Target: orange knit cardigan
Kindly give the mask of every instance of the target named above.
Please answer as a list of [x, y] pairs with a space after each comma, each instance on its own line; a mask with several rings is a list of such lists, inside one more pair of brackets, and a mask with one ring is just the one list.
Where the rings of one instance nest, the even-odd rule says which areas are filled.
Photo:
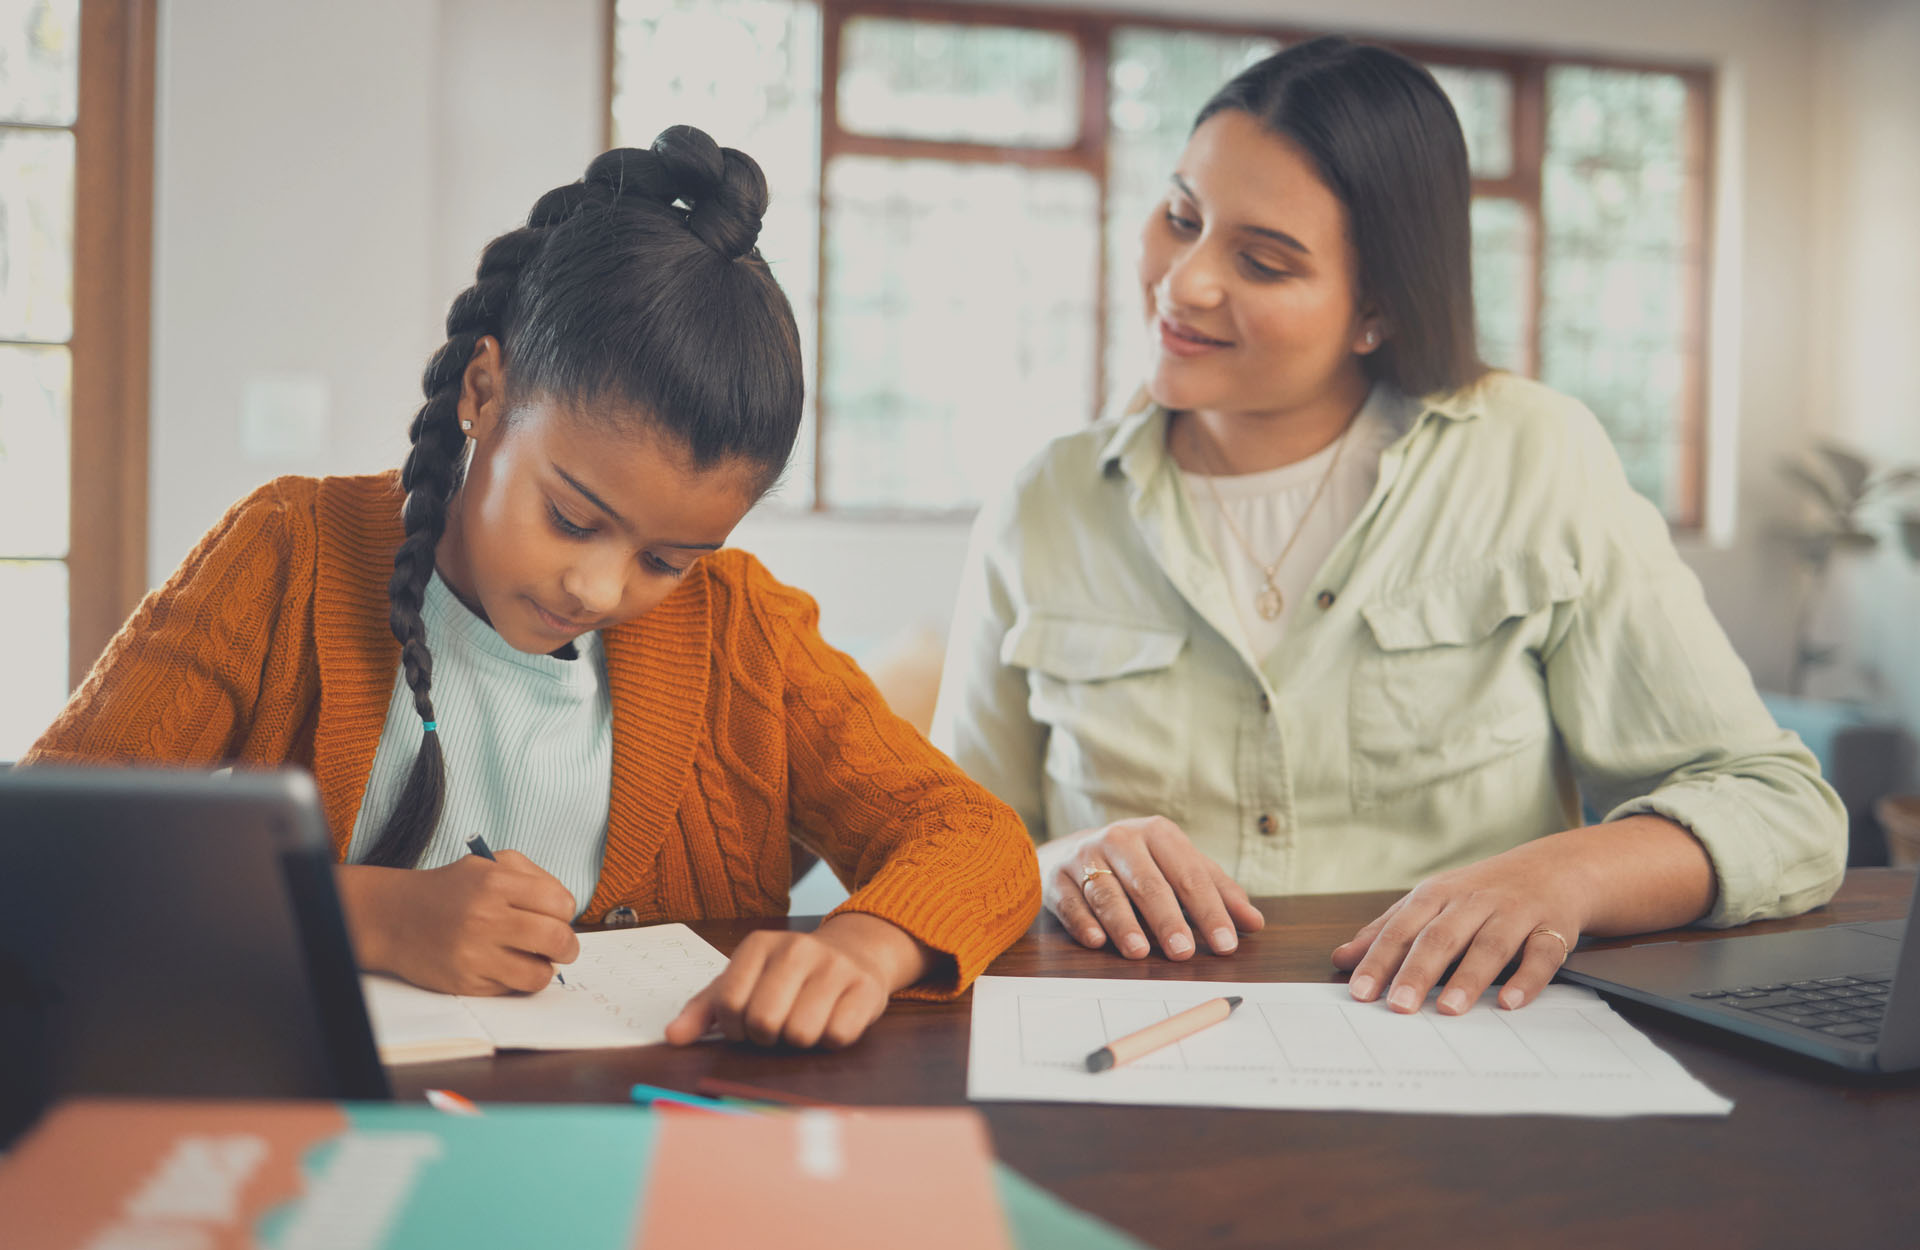
[[[918, 992], [955, 996], [1036, 916], [1040, 893], [1034, 851], [1016, 815], [893, 714], [859, 668], [820, 639], [813, 600], [777, 582], [750, 554], [727, 550], [702, 558], [669, 597], [642, 617], [602, 634], [614, 725], [608, 837], [598, 887], [581, 918], [596, 921], [625, 904], [645, 923], [785, 914], [790, 880], [789, 835], [821, 856], [853, 892], [842, 908], [887, 919], [953, 961]], [[24, 763], [301, 764], [315, 774], [337, 854], [344, 854], [369, 776], [400, 664], [385, 589], [402, 531], [397, 473], [366, 477], [278, 478], [233, 507], [161, 589], [148, 595]], [[460, 761], [448, 760], [450, 784], [458, 784]]]

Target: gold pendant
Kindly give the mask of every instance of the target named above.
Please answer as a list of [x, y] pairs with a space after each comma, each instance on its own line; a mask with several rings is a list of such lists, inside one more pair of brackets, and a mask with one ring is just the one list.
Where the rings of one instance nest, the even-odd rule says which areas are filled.
[[1284, 606], [1284, 599], [1278, 588], [1269, 582], [1264, 590], [1256, 597], [1256, 608], [1263, 619], [1270, 621], [1278, 619], [1282, 613]]

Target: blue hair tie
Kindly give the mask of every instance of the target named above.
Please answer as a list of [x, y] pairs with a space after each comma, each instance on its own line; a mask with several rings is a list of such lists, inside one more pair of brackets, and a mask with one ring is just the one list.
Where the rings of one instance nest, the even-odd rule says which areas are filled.
[[424, 732], [431, 733], [437, 731], [437, 721], [427, 721], [422, 723]]

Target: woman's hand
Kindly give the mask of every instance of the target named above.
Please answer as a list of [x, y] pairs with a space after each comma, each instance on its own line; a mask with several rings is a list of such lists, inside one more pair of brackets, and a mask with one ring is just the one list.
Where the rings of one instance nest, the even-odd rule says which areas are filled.
[[1187, 960], [1195, 950], [1194, 929], [1204, 933], [1211, 951], [1220, 956], [1237, 950], [1239, 932], [1258, 931], [1265, 919], [1227, 872], [1197, 848], [1177, 825], [1161, 816], [1129, 819], [1043, 844], [1039, 849], [1044, 905], [1084, 946], [1097, 947], [1110, 938], [1127, 958], [1144, 958], [1151, 949], [1141, 920], [1170, 960]]
[[1706, 852], [1686, 829], [1659, 816], [1643, 815], [1544, 837], [1469, 866], [1429, 877], [1331, 953], [1335, 966], [1351, 971], [1349, 989], [1355, 1000], [1372, 1001], [1384, 990], [1391, 1009], [1416, 1012], [1450, 964], [1460, 961], [1437, 1002], [1442, 1014], [1459, 1014], [1469, 1009], [1506, 965], [1518, 955], [1519, 965], [1497, 997], [1500, 1006], [1511, 1010], [1532, 1001], [1550, 981], [1584, 932], [1611, 935], [1649, 931], [1690, 923], [1712, 907], [1716, 883]]
[[737, 947], [727, 968], [689, 1002], [665, 1030], [668, 1043], [687, 1045], [717, 1027], [728, 1040], [836, 1049], [852, 1044], [884, 1011], [892, 992], [925, 977], [932, 954], [903, 930], [885, 920], [859, 913], [842, 913], [828, 918], [812, 933], [766, 930], [753, 932]]
[[494, 862], [469, 854], [439, 869], [419, 870], [348, 866], [336, 868], [336, 879], [361, 967], [394, 974], [429, 990], [476, 996], [539, 991], [553, 979], [555, 965], [574, 961], [580, 946], [570, 924], [576, 909], [572, 896], [559, 881], [517, 851], [502, 850]]
[[1524, 847], [1423, 881], [1331, 954], [1336, 967], [1351, 970], [1350, 992], [1357, 1001], [1373, 1001], [1385, 985], [1389, 1008], [1402, 1013], [1416, 1012], [1450, 964], [1460, 961], [1437, 1002], [1442, 1014], [1465, 1013], [1517, 953], [1522, 962], [1499, 994], [1499, 1005], [1511, 1009], [1531, 1001], [1551, 979], [1582, 932], [1586, 903], [1544, 856], [1519, 856]]

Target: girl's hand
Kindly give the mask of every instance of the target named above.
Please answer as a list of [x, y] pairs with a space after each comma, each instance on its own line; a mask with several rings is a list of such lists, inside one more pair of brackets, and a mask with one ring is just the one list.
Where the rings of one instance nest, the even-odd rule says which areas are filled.
[[844, 913], [827, 918], [813, 933], [764, 930], [748, 934], [721, 975], [692, 998], [665, 1030], [668, 1043], [688, 1045], [717, 1027], [729, 1041], [838, 1049], [852, 1044], [883, 1013], [891, 993], [922, 978], [930, 965], [929, 952], [907, 933], [885, 920], [858, 913]]
[[1213, 953], [1224, 956], [1237, 949], [1239, 932], [1255, 932], [1264, 926], [1264, 917], [1224, 869], [1199, 850], [1176, 824], [1160, 816], [1129, 819], [1044, 844], [1039, 849], [1044, 904], [1083, 946], [1098, 947], [1109, 938], [1126, 958], [1144, 958], [1150, 949], [1141, 918], [1169, 960], [1187, 960], [1195, 951], [1194, 928], [1202, 931]]
[[1548, 984], [1587, 925], [1589, 902], [1579, 884], [1583, 876], [1545, 840], [1513, 849], [1476, 864], [1427, 878], [1331, 953], [1335, 966], [1352, 971], [1349, 986], [1353, 998], [1365, 1002], [1378, 998], [1384, 986], [1391, 1010], [1415, 1013], [1450, 964], [1460, 961], [1437, 1002], [1441, 1014], [1465, 1013], [1516, 954], [1521, 962], [1498, 996], [1499, 1006], [1513, 1010], [1532, 1000]]
[[493, 862], [471, 854], [438, 869], [422, 870], [345, 866], [335, 869], [358, 960], [365, 969], [391, 973], [430, 990], [474, 996], [539, 991], [552, 981], [555, 965], [573, 962], [580, 949], [571, 925], [575, 900], [560, 882], [517, 851], [502, 850]]

